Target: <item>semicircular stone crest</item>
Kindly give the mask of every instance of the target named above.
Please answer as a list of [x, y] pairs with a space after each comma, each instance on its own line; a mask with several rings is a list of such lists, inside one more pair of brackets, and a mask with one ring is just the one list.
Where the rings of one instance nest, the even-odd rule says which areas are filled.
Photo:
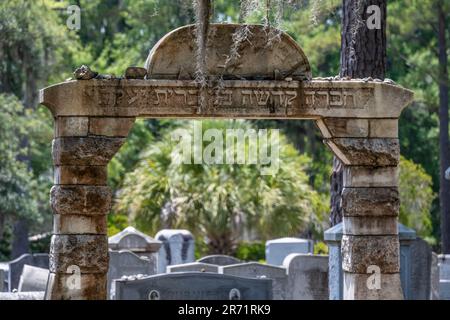
[[[286, 33], [260, 25], [216, 24], [211, 24], [207, 44], [206, 54], [207, 74], [212, 79], [221, 77], [226, 80], [233, 79], [260, 80], [282, 80], [289, 77], [295, 80], [310, 80], [312, 76], [310, 65], [306, 56], [298, 44]], [[194, 25], [188, 25], [177, 29], [164, 36], [153, 48], [150, 52], [145, 65], [148, 79], [175, 79], [184, 80], [195, 79], [197, 46]], [[268, 43], [268, 38], [273, 37], [274, 31], [280, 35]], [[244, 40], [235, 42], [236, 37], [245, 35]]]

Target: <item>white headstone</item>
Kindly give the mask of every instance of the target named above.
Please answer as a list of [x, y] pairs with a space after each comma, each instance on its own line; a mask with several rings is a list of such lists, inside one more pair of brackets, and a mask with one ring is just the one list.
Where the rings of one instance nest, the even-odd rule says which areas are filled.
[[217, 265], [222, 266], [236, 264], [240, 263], [242, 262], [238, 259], [234, 257], [227, 255], [211, 255], [203, 257], [200, 259], [196, 261], [200, 262]]
[[49, 272], [48, 269], [41, 268], [24, 264], [18, 287], [18, 292], [25, 292], [44, 291], [46, 290]]
[[286, 294], [288, 300], [328, 300], [329, 296], [328, 285], [328, 256], [305, 254], [290, 254], [284, 259], [283, 266], [287, 269], [288, 279]]
[[266, 263], [274, 265], [282, 265], [284, 260], [289, 254], [294, 253], [305, 253], [303, 254], [313, 253], [313, 248], [311, 240], [296, 238], [285, 237], [285, 238], [274, 239], [266, 242]]
[[194, 249], [195, 244], [193, 235], [188, 230], [180, 229], [164, 229], [155, 234], [156, 239], [162, 242], [162, 246], [159, 250], [158, 257], [158, 273], [165, 273], [167, 265], [174, 265], [195, 262]]
[[116, 251], [124, 250], [128, 250], [140, 256], [146, 256], [150, 258], [154, 255], [156, 257], [159, 250], [162, 244], [160, 241], [156, 240], [133, 227], [130, 226], [113, 236], [108, 239], [108, 244], [110, 249]]

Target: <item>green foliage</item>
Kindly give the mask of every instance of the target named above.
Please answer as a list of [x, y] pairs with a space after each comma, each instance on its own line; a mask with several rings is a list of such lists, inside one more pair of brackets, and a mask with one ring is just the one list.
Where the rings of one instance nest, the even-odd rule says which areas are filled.
[[328, 251], [328, 247], [325, 242], [320, 241], [314, 244], [314, 254], [327, 255], [329, 250]]
[[237, 247], [235, 255], [236, 257], [237, 258], [243, 261], [255, 261], [264, 262], [265, 260], [265, 243], [263, 242], [240, 242]]
[[24, 113], [24, 108], [14, 95], [10, 95], [0, 94], [0, 135], [3, 139], [0, 139], [0, 213], [7, 217], [19, 217], [34, 220], [38, 220], [42, 218], [38, 210], [38, 205], [35, 199], [37, 188], [37, 183], [33, 179], [32, 171], [20, 159], [27, 156], [29, 150], [22, 147], [23, 139], [27, 137], [28, 133], [28, 120], [30, 117], [28, 113]]
[[109, 214], [107, 218], [108, 230], [108, 235], [109, 237], [114, 235], [118, 233], [124, 229], [129, 226], [128, 216], [123, 214], [113, 213], [114, 214]]
[[[151, 144], [137, 165], [135, 170], [126, 176], [123, 187], [119, 192], [116, 210], [124, 214], [129, 214], [138, 227], [146, 232], [153, 233], [162, 227], [180, 228], [185, 227], [197, 234], [207, 237], [211, 247], [235, 243], [241, 230], [237, 230], [243, 225], [256, 231], [262, 239], [285, 235], [294, 235], [307, 228], [322, 230], [327, 207], [317, 193], [310, 188], [305, 170], [311, 161], [308, 157], [301, 155], [281, 136], [279, 171], [274, 175], [261, 175], [259, 165], [237, 165], [175, 164], [171, 158], [177, 144], [172, 140], [168, 131], [161, 141]], [[202, 129], [216, 128], [222, 130], [231, 128], [250, 129], [249, 123], [243, 121], [203, 121]], [[247, 140], [245, 147], [250, 148]]]
[[399, 187], [400, 197], [400, 214], [399, 218], [400, 222], [416, 231], [418, 235], [424, 238], [433, 244], [436, 242], [431, 233], [432, 229], [431, 220], [431, 206], [435, 195], [432, 189], [432, 181], [430, 176], [426, 173], [422, 167], [402, 157], [401, 156], [400, 167]]

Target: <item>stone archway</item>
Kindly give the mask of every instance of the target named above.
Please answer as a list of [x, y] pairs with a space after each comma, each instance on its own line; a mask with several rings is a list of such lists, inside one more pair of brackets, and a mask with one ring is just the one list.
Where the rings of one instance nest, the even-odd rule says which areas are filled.
[[[51, 241], [50, 264], [50, 276], [46, 298], [51, 299], [105, 299], [108, 258], [106, 216], [111, 204], [111, 193], [106, 184], [106, 166], [123, 143], [136, 117], [211, 118], [308, 119], [315, 121], [323, 135], [324, 141], [345, 165], [344, 186], [342, 201], [344, 220], [344, 236], [342, 242], [345, 299], [402, 299], [399, 271], [399, 245], [396, 221], [399, 213], [398, 168], [400, 151], [398, 137], [398, 119], [403, 108], [413, 100], [412, 92], [392, 83], [377, 81], [325, 79], [312, 79], [308, 60], [299, 46], [288, 35], [281, 33], [280, 40], [266, 47], [266, 30], [261, 26], [249, 26], [252, 35], [249, 43], [240, 48], [241, 62], [227, 65], [224, 57], [230, 48], [232, 34], [239, 25], [211, 25], [213, 37], [207, 48], [208, 73], [211, 77], [222, 75], [220, 90], [202, 88], [192, 80], [194, 75], [195, 48], [192, 26], [183, 27], [169, 33], [153, 48], [146, 63], [147, 73], [146, 79], [129, 79], [101, 77], [88, 80], [67, 81], [40, 90], [40, 102], [50, 109], [55, 119], [55, 133], [52, 150], [55, 172], [54, 185], [51, 191], [51, 203], [54, 214], [54, 234]], [[370, 287], [367, 281], [373, 272], [380, 272], [380, 287]]]

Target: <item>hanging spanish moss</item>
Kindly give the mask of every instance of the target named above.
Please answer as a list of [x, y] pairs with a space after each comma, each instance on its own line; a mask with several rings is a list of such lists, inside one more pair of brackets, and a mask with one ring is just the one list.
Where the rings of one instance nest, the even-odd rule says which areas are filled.
[[211, 0], [193, 0], [194, 9], [195, 13], [195, 30], [197, 51], [196, 52], [196, 70], [195, 79], [197, 83], [204, 87], [207, 85], [207, 58], [206, 51], [207, 45], [211, 11]]

